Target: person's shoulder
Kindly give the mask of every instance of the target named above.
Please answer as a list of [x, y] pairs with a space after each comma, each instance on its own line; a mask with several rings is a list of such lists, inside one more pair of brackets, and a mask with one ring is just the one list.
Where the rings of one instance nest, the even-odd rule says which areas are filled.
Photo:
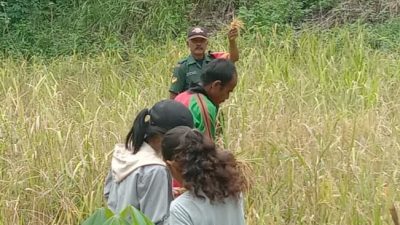
[[166, 181], [169, 177], [169, 173], [167, 168], [165, 166], [159, 165], [148, 165], [140, 167], [138, 170], [134, 171], [136, 172], [136, 179], [139, 183], [146, 184], [155, 182], [156, 183], [162, 183]]
[[187, 65], [188, 57], [180, 59], [174, 67], [174, 70], [182, 71], [183, 69], [187, 67]]
[[147, 165], [139, 167], [138, 169], [133, 172], [139, 179], [145, 179], [143, 178], [149, 179], [147, 178], [161, 176], [168, 174], [168, 169], [164, 166], [163, 165], [151, 164], [152, 165]]
[[195, 202], [196, 198], [192, 195], [190, 191], [186, 191], [174, 200], [171, 204], [171, 209], [180, 209], [184, 210], [187, 209], [188, 205], [192, 205]]
[[180, 65], [185, 65], [187, 62], [189, 58], [189, 56], [187, 56], [185, 57], [180, 59], [177, 64]]
[[209, 97], [203, 94], [200, 94], [200, 95], [204, 100], [206, 103], [206, 104], [209, 108], [216, 109], [216, 105], [213, 103]]
[[190, 100], [193, 94], [193, 93], [188, 90], [185, 91], [180, 93], [176, 96], [174, 100], [183, 104], [187, 107]]
[[140, 167], [140, 172], [147, 175], [148, 174], [160, 174], [158, 173], [164, 174], [168, 171], [167, 167], [163, 165], [155, 164], [149, 164], [151, 165], [147, 165]]
[[187, 192], [186, 192], [181, 195], [171, 202], [170, 209], [170, 224], [177, 224], [181, 225], [186, 224], [196, 224], [194, 223], [193, 222], [193, 217], [192, 219], [194, 212], [196, 215], [196, 208], [193, 208], [192, 204], [194, 204], [187, 200]]

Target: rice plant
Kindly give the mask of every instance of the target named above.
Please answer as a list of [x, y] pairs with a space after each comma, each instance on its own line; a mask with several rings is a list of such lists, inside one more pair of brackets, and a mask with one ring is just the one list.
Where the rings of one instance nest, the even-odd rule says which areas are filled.
[[[237, 65], [240, 80], [235, 91], [222, 108], [226, 118], [224, 137], [225, 146], [236, 154], [239, 159], [248, 163], [252, 169], [252, 188], [246, 195], [246, 212], [248, 224], [392, 224], [390, 210], [399, 200], [399, 190], [400, 102], [400, 62], [398, 53], [379, 52], [366, 45], [364, 30], [339, 29], [326, 34], [310, 29], [297, 34], [290, 32], [282, 36], [275, 34], [249, 34], [240, 38], [241, 59]], [[105, 53], [96, 55], [61, 57], [46, 61], [33, 58], [28, 61], [4, 58], [0, 63], [0, 224], [79, 224], [97, 208], [105, 206], [102, 194], [104, 177], [110, 164], [112, 146], [117, 142], [121, 142], [138, 110], [151, 105], [162, 98], [167, 98], [171, 72], [178, 59], [188, 54], [185, 44], [168, 39], [163, 46], [149, 46], [144, 53], [131, 49], [123, 60], [118, 54]], [[211, 42], [213, 50], [226, 50], [225, 37], [217, 36]]]

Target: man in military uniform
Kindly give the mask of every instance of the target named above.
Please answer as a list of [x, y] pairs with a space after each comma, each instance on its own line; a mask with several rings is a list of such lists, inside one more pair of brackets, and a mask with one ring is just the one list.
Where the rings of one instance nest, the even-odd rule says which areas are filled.
[[188, 32], [187, 41], [187, 45], [189, 49], [191, 54], [186, 58], [178, 62], [178, 65], [174, 68], [172, 80], [172, 83], [169, 90], [170, 92], [170, 98], [173, 99], [180, 93], [186, 91], [191, 85], [200, 81], [200, 76], [202, 67], [212, 61], [213, 59], [220, 58], [230, 59], [232, 62], [236, 62], [239, 58], [239, 53], [236, 42], [236, 38], [238, 37], [238, 32], [237, 28], [230, 29], [228, 33], [229, 47], [229, 53], [221, 52], [206, 52], [207, 47], [208, 43], [208, 33], [204, 28], [200, 27], [193, 27]]

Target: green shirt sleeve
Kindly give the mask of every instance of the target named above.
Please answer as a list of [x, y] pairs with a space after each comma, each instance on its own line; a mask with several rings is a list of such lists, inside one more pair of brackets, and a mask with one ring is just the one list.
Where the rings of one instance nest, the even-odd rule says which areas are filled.
[[181, 93], [184, 89], [186, 80], [185, 82], [186, 75], [185, 72], [185, 66], [182, 64], [180, 63], [174, 68], [169, 91], [176, 94]]

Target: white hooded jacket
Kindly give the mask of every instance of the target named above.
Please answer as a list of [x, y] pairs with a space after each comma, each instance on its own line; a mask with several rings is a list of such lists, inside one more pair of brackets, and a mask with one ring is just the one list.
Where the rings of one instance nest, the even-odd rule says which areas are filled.
[[124, 179], [132, 172], [136, 169], [142, 166], [151, 165], [157, 165], [166, 166], [164, 162], [163, 162], [161, 158], [162, 156], [156, 153], [152, 147], [144, 141], [139, 151], [134, 155], [131, 150], [126, 149], [124, 144], [116, 144], [114, 148], [113, 156], [111, 164], [112, 173], [114, 181], [118, 183]]

